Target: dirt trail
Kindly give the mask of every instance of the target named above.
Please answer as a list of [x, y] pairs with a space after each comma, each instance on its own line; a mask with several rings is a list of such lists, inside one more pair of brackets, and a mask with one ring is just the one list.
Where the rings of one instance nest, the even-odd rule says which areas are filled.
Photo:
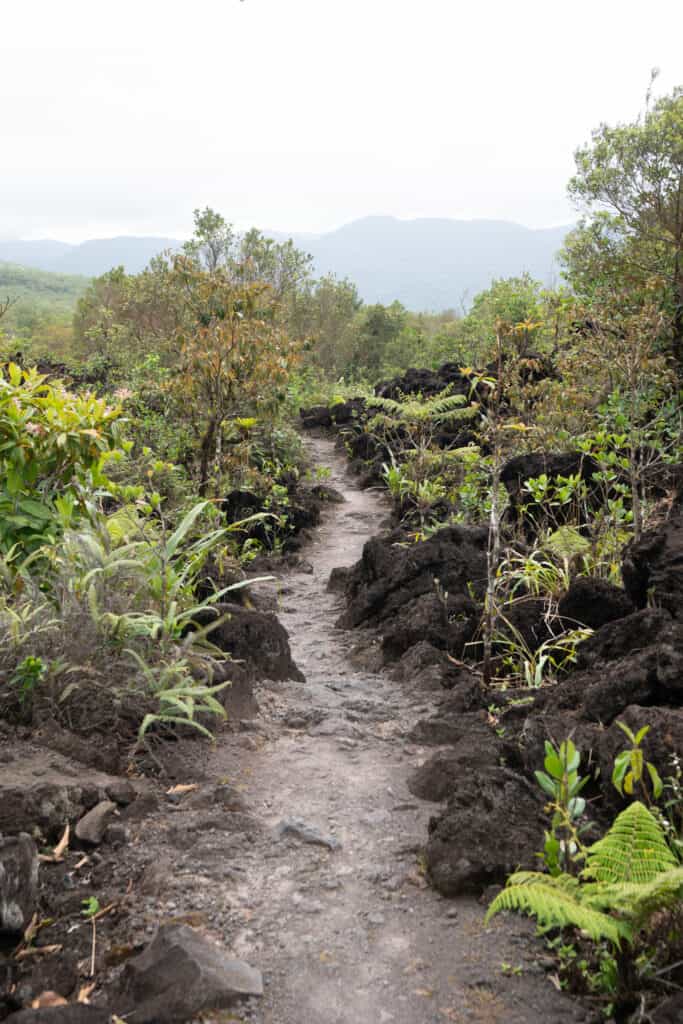
[[[175, 846], [161, 904], [155, 900], [156, 914], [196, 910], [219, 940], [264, 972], [265, 997], [232, 1019], [268, 1024], [421, 1024], [446, 1021], [522, 1024], [585, 1019], [582, 1010], [554, 989], [537, 957], [543, 952], [528, 921], [500, 919], [484, 930], [484, 906], [474, 901], [446, 901], [425, 885], [419, 870], [419, 853], [434, 806], [414, 799], [406, 788], [406, 778], [431, 752], [413, 745], [406, 737], [414, 720], [430, 710], [430, 697], [383, 675], [354, 669], [348, 656], [357, 638], [335, 628], [339, 598], [326, 590], [331, 568], [355, 562], [366, 539], [378, 530], [388, 511], [380, 494], [360, 490], [330, 440], [318, 438], [308, 440], [313, 463], [331, 468], [329, 483], [344, 494], [345, 503], [332, 505], [303, 556], [309, 565], [281, 581], [280, 615], [306, 683], [262, 683], [257, 693], [263, 716], [238, 738], [225, 736], [203, 767], [207, 783], [229, 782], [243, 792], [252, 816], [236, 815], [232, 832], [215, 814], [186, 810], [182, 802], [170, 824], [148, 832], [150, 847], [163, 870], [165, 851]], [[282, 822], [295, 819], [318, 831], [334, 849], [277, 832]]]

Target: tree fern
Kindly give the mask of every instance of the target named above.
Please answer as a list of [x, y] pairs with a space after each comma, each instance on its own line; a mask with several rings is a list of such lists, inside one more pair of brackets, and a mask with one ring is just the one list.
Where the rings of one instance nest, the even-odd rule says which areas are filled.
[[402, 422], [410, 423], [430, 421], [437, 423], [452, 420], [463, 420], [473, 417], [477, 412], [477, 406], [467, 406], [467, 401], [464, 395], [448, 395], [443, 392], [429, 400], [410, 399], [402, 402], [387, 398], [376, 397], [369, 399], [367, 403], [370, 408], [377, 409], [380, 414]]
[[647, 808], [637, 800], [620, 813], [606, 835], [589, 849], [587, 855], [586, 876], [602, 883], [649, 883], [662, 873], [677, 866], [678, 862], [668, 845], [660, 825]]
[[502, 910], [517, 910], [535, 917], [543, 928], [574, 926], [584, 931], [596, 942], [606, 939], [617, 947], [623, 938], [629, 938], [629, 930], [622, 921], [583, 902], [580, 883], [569, 875], [562, 875], [554, 877], [538, 872], [524, 872], [512, 875], [508, 880], [507, 887], [494, 899], [486, 915], [486, 923], [495, 914]]
[[647, 883], [635, 883], [631, 882], [614, 884], [590, 883], [582, 887], [582, 897], [585, 903], [595, 908], [603, 908], [630, 920], [635, 934], [655, 912], [660, 911], [675, 904], [680, 898], [683, 887], [683, 867], [678, 866], [658, 875]]
[[519, 910], [537, 918], [543, 928], [574, 926], [585, 932], [595, 941], [607, 940], [617, 947], [625, 940], [629, 945], [653, 913], [675, 904], [683, 890], [683, 870], [668, 846], [661, 825], [641, 802], [635, 802], [619, 814], [605, 836], [588, 849], [586, 867], [580, 879], [565, 875], [553, 877], [537, 872], [520, 872], [509, 877], [506, 888], [492, 901], [486, 916], [486, 921], [501, 910]]

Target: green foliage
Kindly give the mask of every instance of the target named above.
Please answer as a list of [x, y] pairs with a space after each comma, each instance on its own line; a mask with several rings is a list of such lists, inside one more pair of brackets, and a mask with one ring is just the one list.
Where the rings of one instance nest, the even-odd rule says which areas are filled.
[[9, 297], [10, 301], [4, 316], [0, 317], [5, 338], [3, 348], [7, 350], [21, 348], [25, 353], [27, 345], [32, 354], [49, 353], [53, 356], [67, 354], [71, 344], [73, 314], [78, 300], [88, 285], [88, 279], [83, 277], [51, 273], [0, 262], [0, 295]]
[[46, 666], [42, 658], [29, 655], [20, 662], [10, 679], [10, 684], [17, 689], [20, 703], [22, 706], [31, 700], [33, 692], [43, 678], [46, 672]]
[[[628, 796], [633, 796], [636, 786], [640, 789], [648, 804], [659, 799], [663, 791], [663, 784], [655, 765], [645, 759], [641, 744], [650, 729], [649, 725], [643, 726], [635, 735], [626, 723], [617, 720], [616, 725], [624, 732], [631, 746], [617, 755], [614, 762], [612, 781], [616, 789], [622, 796], [625, 792]], [[646, 773], [649, 778], [649, 786], [647, 782]], [[651, 795], [648, 787], [652, 790]]]
[[571, 740], [567, 739], [556, 748], [549, 740], [545, 744], [544, 771], [535, 771], [535, 777], [549, 800], [547, 809], [551, 814], [550, 830], [545, 833], [543, 858], [550, 875], [556, 876], [574, 869], [587, 855], [581, 839], [582, 830], [579, 823], [585, 811], [585, 799], [579, 795], [588, 781], [588, 776], [579, 776], [580, 754]]
[[[585, 876], [597, 883], [613, 885], [648, 885], [657, 881], [660, 876], [680, 867], [666, 840], [665, 835], [658, 821], [641, 801], [635, 801], [619, 814], [605, 836], [590, 847], [587, 852]], [[634, 897], [638, 894], [634, 888]]]
[[97, 897], [91, 896], [82, 900], [82, 910], [81, 912], [84, 917], [88, 919], [93, 919], [100, 910], [100, 903]]
[[636, 801], [618, 815], [608, 833], [586, 850], [586, 866], [580, 879], [564, 874], [552, 877], [536, 872], [518, 872], [509, 878], [506, 888], [494, 899], [487, 912], [487, 920], [502, 910], [519, 910], [536, 917], [543, 928], [575, 927], [587, 933], [594, 942], [606, 940], [616, 948], [635, 942], [639, 932], [655, 914], [673, 906], [677, 901], [683, 888], [683, 870], [671, 852], [659, 823], [642, 803]]
[[659, 98], [631, 123], [614, 126], [603, 124], [593, 133], [591, 143], [578, 149], [575, 155], [576, 174], [569, 184], [569, 192], [589, 216], [567, 239], [564, 256], [567, 275], [577, 292], [591, 300], [601, 288], [617, 294], [625, 287], [632, 301], [648, 301], [653, 285], [661, 289], [661, 307], [666, 319], [658, 336], [665, 342], [668, 333], [673, 353], [679, 365], [683, 353], [683, 208], [680, 200], [683, 181], [683, 91], [679, 86], [670, 95]]
[[49, 382], [34, 370], [24, 371], [10, 362], [0, 376], [0, 549], [7, 554], [14, 546], [27, 553], [54, 539], [61, 528], [71, 522], [77, 512], [85, 512], [95, 489], [105, 485], [104, 466], [107, 456], [114, 450], [119, 438], [117, 422], [121, 409], [89, 394], [73, 395], [58, 382]]

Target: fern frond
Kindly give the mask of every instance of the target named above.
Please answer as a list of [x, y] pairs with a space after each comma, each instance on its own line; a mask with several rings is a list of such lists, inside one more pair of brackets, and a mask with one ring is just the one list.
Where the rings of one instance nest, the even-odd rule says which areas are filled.
[[535, 916], [543, 928], [574, 926], [585, 932], [596, 942], [606, 940], [618, 947], [623, 939], [630, 941], [631, 931], [626, 923], [582, 902], [582, 890], [577, 881], [566, 876], [553, 877], [535, 872], [525, 872], [511, 876], [507, 886], [494, 900], [488, 910], [485, 921], [489, 921], [492, 916], [502, 910], [514, 910]]
[[678, 862], [667, 843], [661, 826], [644, 804], [636, 800], [619, 814], [607, 834], [588, 849], [584, 876], [599, 883], [635, 883], [642, 884], [654, 881], [658, 875], [677, 867]]
[[611, 884], [599, 883], [590, 883], [582, 886], [582, 898], [587, 904], [596, 909], [607, 908], [612, 912], [628, 918], [633, 922], [635, 932], [655, 912], [671, 906], [680, 900], [683, 887], [683, 866], [679, 866], [661, 873], [647, 883], [623, 882]]
[[368, 400], [367, 404], [369, 408], [377, 409], [381, 413], [404, 422], [422, 422], [430, 420], [437, 422], [449, 419], [465, 419], [477, 414], [477, 406], [462, 407], [467, 405], [467, 399], [462, 395], [451, 395], [443, 392], [433, 398], [421, 401], [416, 399], [408, 399], [402, 402], [387, 398], [375, 397]]

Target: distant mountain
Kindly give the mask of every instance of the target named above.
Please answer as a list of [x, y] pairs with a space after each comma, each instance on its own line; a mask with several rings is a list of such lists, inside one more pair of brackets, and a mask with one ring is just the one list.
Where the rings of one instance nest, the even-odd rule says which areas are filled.
[[178, 240], [160, 237], [144, 237], [122, 236], [117, 238], [89, 240], [77, 245], [49, 240], [25, 241], [0, 241], [0, 261], [17, 264], [38, 269], [73, 275], [98, 276], [116, 266], [123, 265], [129, 273], [137, 273], [144, 269], [151, 258], [167, 248], [177, 249], [182, 243]]
[[[375, 216], [357, 220], [339, 229], [319, 235], [292, 233], [294, 243], [313, 255], [315, 272], [351, 278], [365, 301], [389, 303], [396, 299], [413, 310], [438, 310], [468, 304], [477, 293], [489, 286], [493, 279], [528, 273], [547, 284], [558, 274], [555, 257], [570, 226], [533, 230], [510, 222], [487, 220], [460, 221], [432, 218], [409, 220]], [[130, 274], [142, 270], [151, 257], [168, 248], [176, 249], [183, 243], [169, 238], [124, 237], [87, 241], [77, 246], [53, 241], [0, 241], [0, 261], [69, 274], [99, 275], [114, 266], [123, 265]], [[290, 236], [281, 232], [266, 232], [271, 238], [284, 239]]]
[[300, 243], [313, 257], [317, 272], [350, 277], [366, 302], [391, 303], [395, 298], [413, 310], [438, 310], [467, 304], [495, 278], [518, 275], [525, 271], [544, 283], [549, 283], [558, 272], [555, 256], [571, 226], [534, 230], [510, 222], [485, 220], [459, 221], [433, 218], [404, 221], [389, 217], [369, 217], [351, 223], [337, 230]]

